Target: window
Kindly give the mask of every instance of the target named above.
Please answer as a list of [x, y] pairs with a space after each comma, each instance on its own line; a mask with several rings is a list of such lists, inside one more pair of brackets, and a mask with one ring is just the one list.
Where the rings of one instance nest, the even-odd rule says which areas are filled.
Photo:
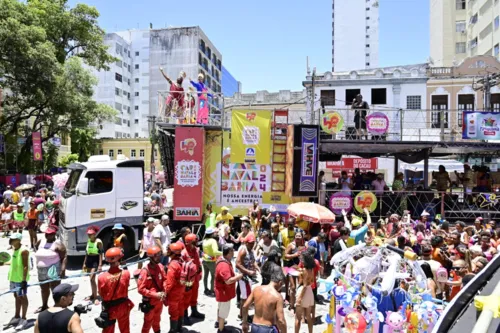
[[459, 33], [465, 32], [466, 26], [466, 25], [465, 21], [456, 21], [456, 32], [461, 32]]
[[494, 112], [500, 112], [500, 93], [495, 93], [497, 94], [491, 94], [491, 110]]
[[500, 16], [496, 16], [498, 17], [495, 17], [494, 22], [494, 29], [497, 30], [500, 26]]
[[469, 94], [465, 95], [458, 95], [458, 108], [457, 125], [461, 127], [462, 125], [462, 119], [463, 111], [474, 111], [474, 102], [475, 96], [472, 94]]
[[130, 120], [127, 120], [127, 126], [130, 127]]
[[371, 17], [366, 17], [366, 20], [369, 20], [370, 18]]
[[366, 62], [368, 63], [365, 63], [366, 66], [370, 66], [370, 63]]
[[130, 79], [127, 79], [127, 83], [130, 87]]
[[374, 105], [382, 105], [387, 104], [387, 89], [385, 88], [375, 88], [371, 89], [371, 104]]
[[127, 108], [127, 112], [130, 113], [131, 110], [129, 105]]
[[121, 93], [119, 88], [115, 88], [115, 95], [119, 96], [120, 94]]
[[135, 95], [136, 97], [139, 96], [139, 92], [135, 92]]
[[478, 18], [478, 14], [477, 13], [472, 16], [471, 17], [469, 22], [470, 24], [474, 24], [477, 23]]
[[116, 53], [118, 54], [122, 54], [122, 50], [123, 50], [122, 46], [120, 44], [116, 44]]
[[99, 149], [99, 155], [103, 155], [103, 149]]
[[131, 149], [131, 151], [130, 156], [134, 158], [136, 157], [136, 150], [135, 149]]
[[201, 53], [198, 53], [198, 62], [201, 67], [203, 63], [203, 58]]
[[417, 95], [413, 96], [407, 96], [407, 104], [406, 108], [409, 109], [416, 110], [420, 110], [421, 108], [421, 96]]
[[116, 63], [117, 66], [121, 68], [122, 68], [122, 61], [118, 60]]
[[371, 55], [368, 53], [366, 53], [366, 57], [369, 57]]
[[[448, 128], [448, 112], [445, 110], [448, 110], [448, 95], [434, 95], [431, 99], [431, 105], [432, 109], [431, 114], [431, 128], [441, 128], [441, 120], [444, 124], [444, 128]], [[441, 115], [442, 111], [443, 109], [443, 118]]]
[[370, 9], [370, 7], [366, 7], [366, 11], [369, 11]]
[[127, 95], [127, 93], [124, 89], [123, 91], [123, 95]]
[[366, 38], [369, 39], [371, 37], [368, 35], [366, 35]]
[[139, 51], [136, 51], [135, 54], [135, 56], [139, 56]]
[[145, 153], [144, 149], [140, 149], [140, 157], [145, 157]]
[[346, 105], [352, 105], [353, 100], [355, 99], [358, 94], [360, 94], [360, 89], [346, 89], [346, 93], [345, 97]]
[[139, 78], [135, 78], [135, 83], [139, 83]]
[[369, 48], [370, 46], [370, 44], [366, 44], [366, 48]]
[[473, 49], [477, 46], [478, 39], [477, 38], [477, 37], [473, 39], [470, 42], [470, 48]]
[[121, 112], [122, 110], [122, 104], [120, 103], [115, 102], [115, 109]]
[[126, 123], [126, 119], [122, 119], [122, 123], [125, 124]]
[[366, 26], [366, 30], [369, 30], [370, 28], [370, 26]]
[[117, 155], [121, 155], [122, 153], [122, 149], [118, 149], [117, 151]]
[[113, 149], [109, 149], [108, 152], [109, 157], [112, 157], [110, 158], [114, 157], [114, 150]]
[[129, 63], [127, 66], [128, 72], [132, 71], [131, 70], [131, 67]]
[[139, 106], [135, 105], [137, 106], [134, 106], [134, 110], [139, 110]]
[[120, 117], [116, 117], [115, 120], [115, 124], [117, 125], [121, 125], [121, 118]]
[[494, 56], [498, 58], [500, 54], [500, 44], [496, 44], [494, 47]]
[[456, 44], [456, 48], [455, 53], [457, 54], [461, 54], [466, 52], [466, 43], [464, 42], [459, 42], [457, 43]]
[[139, 119], [135, 119], [134, 122], [135, 124], [139, 124]]
[[466, 8], [466, 0], [456, 0], [456, 10], [465, 10]]
[[[84, 177], [88, 179], [89, 187], [89, 194], [97, 194], [111, 192], [113, 189], [113, 173], [110, 171], [88, 171]], [[110, 149], [110, 154], [112, 151]]]
[[135, 64], [135, 69], [139, 69], [139, 64]]
[[335, 90], [321, 90], [320, 96], [321, 100], [321, 106], [334, 106], [335, 104]]
[[136, 138], [140, 137], [139, 136], [139, 133], [135, 133], [134, 136]]

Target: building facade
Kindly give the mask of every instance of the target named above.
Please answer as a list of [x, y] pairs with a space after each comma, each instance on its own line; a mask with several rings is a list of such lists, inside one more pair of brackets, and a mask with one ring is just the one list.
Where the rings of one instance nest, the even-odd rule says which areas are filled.
[[231, 97], [236, 93], [241, 93], [242, 91], [241, 82], [237, 81], [231, 74], [223, 65], [222, 67], [222, 93], [225, 98], [230, 97]]
[[500, 58], [500, 0], [430, 0], [430, 47], [431, 65], [439, 67], [449, 67], [457, 65], [466, 58], [478, 55], [489, 55]]
[[[139, 160], [144, 160], [145, 166], [145, 171], [151, 171], [151, 152], [152, 146], [149, 138], [116, 138], [114, 139], [101, 139], [99, 144], [96, 148], [95, 154], [100, 155], [108, 155], [111, 159], [115, 159], [119, 155], [123, 155], [132, 160], [138, 159]], [[160, 171], [163, 169], [158, 152], [158, 146], [155, 146], [155, 170]]]
[[379, 4], [378, 0], [333, 0], [332, 5], [332, 72], [339, 72], [357, 69], [368, 69], [378, 67], [379, 59]]
[[[337, 139], [353, 139], [354, 127], [354, 113], [351, 106], [355, 97], [360, 94], [370, 107], [369, 113], [380, 112], [387, 116], [389, 123], [386, 139], [394, 141], [416, 141], [433, 140], [434, 138], [428, 136], [424, 109], [427, 101], [426, 88], [428, 64], [418, 64], [413, 65], [356, 70], [343, 72], [327, 72], [321, 75], [316, 75], [314, 86], [316, 99], [312, 109], [314, 123], [319, 123], [321, 113], [337, 111], [342, 115], [344, 122], [343, 130], [337, 134]], [[302, 85], [308, 90], [312, 89], [312, 76], [308, 76]]]
[[95, 90], [94, 97], [96, 101], [111, 106], [117, 110], [117, 115], [114, 122], [99, 124], [99, 138], [142, 138], [149, 137], [149, 131], [148, 116], [159, 116], [159, 101], [163, 100], [171, 85], [160, 74], [160, 66], [172, 80], [176, 79], [181, 71], [186, 72], [186, 79], [183, 83], [183, 87], [186, 92], [190, 89], [189, 77], [196, 82], [199, 73], [203, 73], [205, 77], [205, 85], [214, 98], [209, 98], [209, 102], [211, 113], [220, 112], [222, 105], [220, 96], [222, 92], [222, 56], [199, 27], [154, 29], [140, 30], [130, 30], [107, 34], [105, 38], [105, 43], [109, 48], [109, 53], [118, 59], [115, 63], [111, 64], [108, 71], [93, 71], [98, 79], [98, 84]]

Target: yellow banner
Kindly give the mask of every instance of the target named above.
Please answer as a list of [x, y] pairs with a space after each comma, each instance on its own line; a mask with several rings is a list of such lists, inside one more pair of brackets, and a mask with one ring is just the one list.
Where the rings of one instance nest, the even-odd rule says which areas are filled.
[[272, 111], [250, 110], [232, 110], [232, 116], [231, 127], [232, 131], [231, 140], [231, 163], [252, 163], [262, 165], [267, 165], [271, 164], [271, 125]]
[[212, 204], [214, 212], [219, 212], [219, 199], [220, 193], [218, 189], [220, 188], [220, 166], [222, 150], [223, 131], [207, 131], [206, 134], [204, 159], [205, 157], [204, 166], [204, 171], [203, 175], [204, 187], [203, 204], [205, 208], [208, 203]]

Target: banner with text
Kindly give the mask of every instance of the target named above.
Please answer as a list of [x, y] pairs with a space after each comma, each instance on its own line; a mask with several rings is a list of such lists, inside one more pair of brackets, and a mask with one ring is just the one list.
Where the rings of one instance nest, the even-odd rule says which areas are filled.
[[201, 221], [203, 212], [202, 206], [203, 202], [203, 188], [202, 173], [204, 160], [205, 138], [205, 131], [203, 128], [191, 127], [177, 127], [175, 130], [175, 151], [174, 162], [175, 166], [174, 187], [175, 196], [174, 207], [174, 219], [188, 221]]
[[500, 140], [500, 113], [480, 112], [463, 112], [463, 122], [462, 135], [463, 139], [486, 140]]
[[32, 135], [32, 141], [33, 147], [32, 145], [33, 153], [33, 160], [36, 161], [42, 161], [42, 148], [41, 133], [39, 132], [33, 132]]
[[294, 131], [294, 158], [293, 179], [292, 196], [300, 196], [317, 197], [318, 150], [319, 148], [319, 127], [314, 125], [296, 125]]
[[272, 111], [250, 110], [232, 110], [231, 128], [232, 132], [231, 143], [231, 161], [234, 163], [252, 163], [262, 165], [267, 165], [271, 163], [270, 155], [271, 153], [271, 125]]

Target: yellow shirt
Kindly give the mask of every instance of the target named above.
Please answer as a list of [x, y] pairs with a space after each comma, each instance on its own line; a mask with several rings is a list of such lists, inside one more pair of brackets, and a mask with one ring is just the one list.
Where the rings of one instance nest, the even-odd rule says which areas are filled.
[[19, 202], [20, 198], [19, 194], [17, 192], [13, 192], [13, 193], [11, 198], [13, 203], [16, 204]]
[[229, 213], [225, 214], [227, 215], [222, 215], [222, 213], [219, 213], [216, 218], [216, 222], [220, 221], [224, 221], [224, 225], [225, 224], [229, 226], [230, 226], [229, 221], [234, 221], [234, 220], [233, 216]]
[[285, 248], [286, 249], [291, 242], [295, 239], [295, 231], [290, 231], [287, 229], [283, 229], [281, 232], [283, 245]]

